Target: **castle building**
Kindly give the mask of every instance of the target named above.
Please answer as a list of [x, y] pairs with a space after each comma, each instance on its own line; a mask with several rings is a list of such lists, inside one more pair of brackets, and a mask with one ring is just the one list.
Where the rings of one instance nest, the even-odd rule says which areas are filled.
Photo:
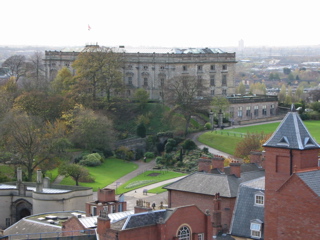
[[[122, 54], [125, 61], [125, 65], [121, 70], [123, 74], [123, 81], [125, 84], [125, 93], [126, 97], [133, 96], [135, 89], [142, 88], [148, 91], [151, 99], [160, 100], [165, 83], [170, 79], [183, 76], [191, 76], [195, 78], [197, 82], [203, 86], [204, 91], [198, 93], [199, 97], [211, 95], [230, 95], [235, 93], [235, 73], [236, 57], [235, 53], [228, 53], [219, 49], [211, 48], [191, 48], [185, 49], [175, 48], [171, 49], [137, 48], [126, 48], [121, 46], [118, 48], [112, 48], [113, 51]], [[80, 53], [91, 47], [97, 47], [97, 45], [74, 49], [66, 48], [60, 51], [46, 51], [44, 59], [47, 79], [53, 80], [60, 69], [66, 67], [70, 69], [73, 74], [75, 74], [72, 64]]]

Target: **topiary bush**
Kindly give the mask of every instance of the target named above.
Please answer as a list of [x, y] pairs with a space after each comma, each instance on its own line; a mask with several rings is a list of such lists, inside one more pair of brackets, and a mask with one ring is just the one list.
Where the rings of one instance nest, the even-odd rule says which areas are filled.
[[212, 129], [212, 127], [210, 123], [208, 121], [204, 126], [205, 129], [208, 130]]
[[182, 145], [183, 149], [188, 150], [192, 150], [197, 149], [197, 144], [196, 146], [195, 142], [190, 139], [188, 139], [184, 141]]
[[153, 152], [147, 152], [143, 155], [147, 158], [154, 158], [155, 156]]

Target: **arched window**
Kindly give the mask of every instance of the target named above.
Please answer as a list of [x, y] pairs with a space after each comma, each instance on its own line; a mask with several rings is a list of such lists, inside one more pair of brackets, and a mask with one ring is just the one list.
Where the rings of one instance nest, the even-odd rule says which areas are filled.
[[178, 236], [179, 240], [190, 240], [190, 230], [187, 226], [183, 226], [179, 229], [178, 234]]

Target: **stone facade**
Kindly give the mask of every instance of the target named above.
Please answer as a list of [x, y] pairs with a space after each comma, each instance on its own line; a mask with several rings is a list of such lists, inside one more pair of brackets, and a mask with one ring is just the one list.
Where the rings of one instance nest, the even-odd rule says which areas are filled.
[[277, 96], [259, 95], [261, 96], [237, 96], [227, 97], [230, 103], [229, 114], [229, 118], [232, 123], [236, 125], [241, 124], [271, 120], [277, 115], [278, 103]]
[[[203, 86], [204, 91], [198, 94], [200, 98], [203, 95], [231, 95], [235, 93], [235, 73], [236, 57], [235, 53], [230, 53], [224, 52], [219, 49], [211, 49], [207, 48], [201, 49], [153, 49], [119, 48], [113, 48], [114, 51], [119, 52], [124, 55], [125, 63], [125, 67], [121, 70], [123, 74], [123, 80], [126, 86], [125, 95], [127, 97], [133, 96], [135, 89], [142, 88], [148, 91], [150, 95], [150, 99], [161, 100], [161, 96], [163, 91], [163, 87], [168, 80], [175, 77], [188, 76], [195, 77], [199, 83]], [[69, 68], [74, 75], [75, 73], [71, 63], [77, 58], [77, 55], [86, 48], [81, 49], [67, 49], [60, 51], [45, 51], [45, 65], [47, 78], [53, 80], [59, 70], [63, 67]]]
[[[85, 203], [92, 200], [92, 188], [72, 186], [55, 185], [43, 186], [43, 182], [31, 183], [23, 182], [18, 178], [17, 182], [4, 183], [0, 184], [0, 210], [1, 214], [0, 221], [0, 229], [3, 229], [18, 221], [24, 217], [34, 214], [44, 213], [50, 211], [60, 211], [85, 210]], [[18, 170], [18, 176], [20, 170]], [[42, 187], [38, 186], [42, 184]]]

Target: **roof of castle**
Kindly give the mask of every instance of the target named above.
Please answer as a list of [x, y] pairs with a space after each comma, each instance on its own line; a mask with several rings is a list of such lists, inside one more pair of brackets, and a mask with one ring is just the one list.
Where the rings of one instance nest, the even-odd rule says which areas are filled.
[[293, 106], [291, 113], [289, 111], [276, 130], [263, 146], [266, 147], [274, 147], [281, 148], [296, 149], [300, 150], [309, 149], [320, 148], [320, 145], [316, 141], [311, 135], [299, 116], [299, 114], [295, 110]]
[[236, 197], [237, 195], [239, 185], [243, 182], [262, 177], [266, 174], [263, 169], [256, 171], [242, 172], [240, 178], [238, 178], [233, 175], [221, 174], [217, 174], [198, 172], [191, 174], [184, 178], [164, 187], [165, 189], [179, 191], [195, 193], [200, 194], [210, 195], [214, 196], [216, 193], [220, 193], [220, 196], [225, 197]]

